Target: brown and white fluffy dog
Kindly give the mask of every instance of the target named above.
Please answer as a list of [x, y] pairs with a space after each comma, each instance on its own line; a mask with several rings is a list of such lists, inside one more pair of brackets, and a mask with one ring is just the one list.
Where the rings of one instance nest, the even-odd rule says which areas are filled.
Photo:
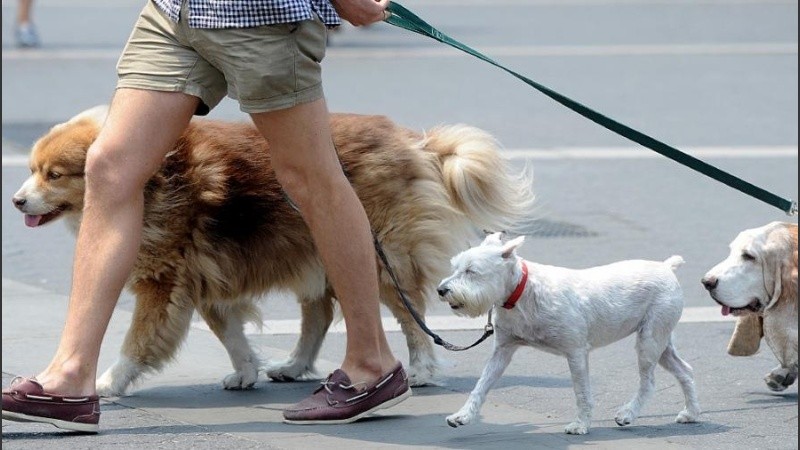
[[[193, 312], [197, 311], [224, 345], [236, 371], [222, 380], [225, 389], [251, 388], [258, 379], [259, 362], [243, 332], [246, 321], [261, 323], [260, 310], [253, 300], [276, 288], [296, 293], [302, 309], [301, 335], [289, 359], [270, 368], [267, 373], [272, 379], [291, 380], [310, 373], [333, 315], [334, 296], [304, 220], [287, 202], [271, 168], [268, 144], [251, 124], [194, 119], [145, 188], [144, 231], [140, 251], [127, 285], [137, 297], [131, 325], [126, 336], [119, 360], [98, 379], [98, 392], [105, 396], [122, 394], [145, 372], [158, 370], [171, 359], [187, 334]], [[449, 270], [449, 257], [468, 247], [477, 230], [519, 229], [531, 221], [533, 194], [528, 170], [512, 174], [498, 150], [496, 141], [484, 131], [464, 125], [441, 126], [420, 134], [398, 126], [383, 116], [335, 114], [331, 117], [332, 133], [344, 168], [366, 210], [371, 224], [407, 296], [422, 315], [427, 301], [437, 299], [436, 286]], [[31, 175], [12, 199], [33, 228], [63, 217], [77, 230], [83, 206], [85, 156], [107, 114], [106, 106], [89, 109], [62, 124], [55, 126], [35, 143], [30, 158]], [[408, 342], [410, 379], [416, 386], [430, 382], [438, 367], [432, 343], [406, 309], [388, 275], [379, 262], [380, 297], [399, 322]]]
[[734, 356], [748, 356], [757, 352], [762, 336], [781, 364], [766, 375], [765, 380], [769, 388], [775, 391], [783, 391], [797, 379], [798, 369], [798, 225], [793, 223], [773, 222], [764, 226], [743, 231], [731, 242], [729, 256], [706, 273], [701, 281], [714, 300], [721, 305], [723, 315], [732, 314], [739, 317], [727, 351]]

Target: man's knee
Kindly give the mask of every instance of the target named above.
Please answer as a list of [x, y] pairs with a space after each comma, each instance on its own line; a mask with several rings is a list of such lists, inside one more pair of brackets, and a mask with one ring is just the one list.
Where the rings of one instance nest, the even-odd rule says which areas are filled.
[[121, 147], [112, 145], [96, 142], [88, 149], [85, 166], [85, 174], [87, 190], [87, 196], [105, 198], [114, 201], [123, 201], [142, 192], [147, 181], [153, 174], [152, 169], [143, 162]]

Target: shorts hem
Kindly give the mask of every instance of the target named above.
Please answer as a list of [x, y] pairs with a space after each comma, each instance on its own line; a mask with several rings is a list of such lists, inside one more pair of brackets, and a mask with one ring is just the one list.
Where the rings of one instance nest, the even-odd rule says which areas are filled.
[[212, 109], [219, 104], [224, 96], [224, 94], [217, 96], [210, 93], [203, 87], [195, 83], [155, 83], [150, 80], [134, 79], [125, 78], [118, 80], [116, 89], [125, 88], [156, 91], [182, 93], [196, 97], [202, 102], [197, 109], [196, 115], [205, 115]]
[[261, 113], [290, 108], [300, 104], [312, 102], [320, 99], [324, 97], [322, 85], [321, 83], [291, 94], [260, 100], [254, 100], [247, 102], [239, 100], [241, 111], [250, 114]]

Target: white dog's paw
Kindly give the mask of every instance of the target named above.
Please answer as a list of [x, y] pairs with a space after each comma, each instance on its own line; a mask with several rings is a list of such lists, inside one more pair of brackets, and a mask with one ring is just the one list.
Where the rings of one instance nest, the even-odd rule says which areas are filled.
[[253, 363], [247, 363], [239, 370], [225, 377], [222, 382], [224, 389], [229, 390], [241, 390], [252, 389], [257, 381], [258, 377], [258, 369]]
[[683, 409], [675, 418], [675, 422], [680, 423], [693, 423], [699, 421], [700, 411], [695, 412], [691, 412], [687, 409]]
[[588, 433], [589, 427], [586, 423], [579, 421], [575, 421], [565, 426], [565, 433], [575, 435], [584, 435]]
[[636, 417], [633, 411], [629, 408], [623, 406], [617, 413], [614, 420], [620, 426], [624, 426], [632, 424]]
[[473, 421], [474, 417], [471, 413], [465, 412], [460, 411], [447, 417], [446, 420], [447, 424], [452, 427], [457, 427], [460, 425], [466, 425]]
[[281, 361], [268, 363], [266, 367], [266, 373], [269, 378], [274, 381], [284, 382], [297, 380], [313, 372], [313, 368], [309, 365], [291, 358]]

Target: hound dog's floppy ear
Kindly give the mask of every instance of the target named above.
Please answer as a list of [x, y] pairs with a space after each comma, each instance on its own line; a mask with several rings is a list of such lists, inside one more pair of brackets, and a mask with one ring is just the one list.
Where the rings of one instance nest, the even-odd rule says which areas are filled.
[[754, 354], [758, 351], [763, 334], [763, 317], [756, 315], [748, 315], [739, 317], [736, 323], [734, 331], [727, 348], [728, 353], [733, 356], [750, 356]]
[[[792, 224], [785, 224], [784, 232], [773, 234], [773, 241], [770, 246], [769, 257], [764, 259], [765, 286], [769, 292], [771, 287], [771, 296], [765, 308], [767, 311], [780, 301], [792, 300], [796, 302], [797, 298], [798, 263], [797, 244], [797, 226]], [[767, 278], [772, 274], [772, 279]]]

